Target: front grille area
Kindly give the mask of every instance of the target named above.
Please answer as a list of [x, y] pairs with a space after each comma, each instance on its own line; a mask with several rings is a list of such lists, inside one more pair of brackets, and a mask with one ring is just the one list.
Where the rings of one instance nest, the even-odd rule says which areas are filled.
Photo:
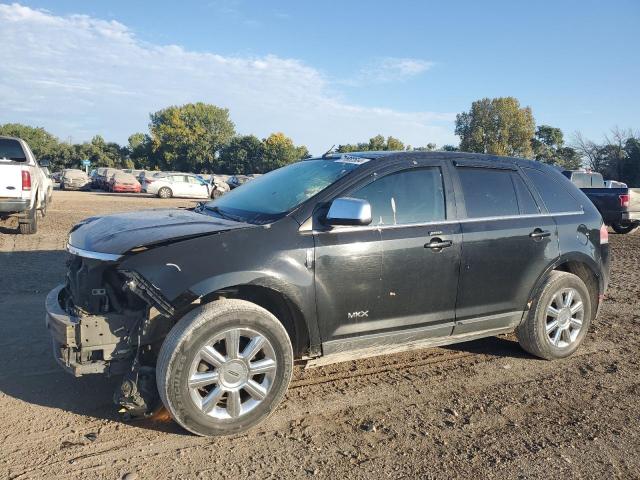
[[88, 315], [97, 315], [112, 312], [120, 313], [133, 310], [144, 310], [149, 306], [137, 296], [132, 294], [128, 291], [123, 290], [123, 286], [126, 279], [116, 270], [116, 266], [112, 263], [70, 254], [68, 264], [67, 276], [68, 302], [65, 306], [68, 312], [79, 316]]

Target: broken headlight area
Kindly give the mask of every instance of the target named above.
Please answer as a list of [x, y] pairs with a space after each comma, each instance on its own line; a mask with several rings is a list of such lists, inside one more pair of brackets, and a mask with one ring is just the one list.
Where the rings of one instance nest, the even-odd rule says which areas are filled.
[[[69, 260], [65, 284], [59, 286], [50, 292], [46, 301], [46, 322], [52, 336], [55, 359], [64, 369], [75, 376], [88, 374], [125, 375], [123, 382], [115, 397], [118, 404], [132, 410], [134, 415], [151, 410], [158, 399], [147, 393], [154, 390], [148, 386], [149, 370], [155, 368], [157, 353], [165, 336], [173, 324], [173, 307], [157, 290], [137, 273], [119, 271], [116, 263], [72, 255]], [[140, 378], [145, 380], [138, 384]]]

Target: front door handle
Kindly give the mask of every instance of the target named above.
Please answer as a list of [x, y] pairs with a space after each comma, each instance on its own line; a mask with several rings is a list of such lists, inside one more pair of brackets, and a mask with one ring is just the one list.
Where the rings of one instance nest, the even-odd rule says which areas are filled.
[[551, 236], [551, 232], [549, 231], [544, 231], [540, 228], [536, 228], [534, 231], [529, 234], [529, 236], [535, 240], [541, 239], [544, 238]]
[[451, 247], [454, 243], [450, 240], [443, 240], [439, 238], [433, 238], [430, 242], [425, 244], [424, 247], [430, 249], [434, 251], [440, 251], [444, 248]]

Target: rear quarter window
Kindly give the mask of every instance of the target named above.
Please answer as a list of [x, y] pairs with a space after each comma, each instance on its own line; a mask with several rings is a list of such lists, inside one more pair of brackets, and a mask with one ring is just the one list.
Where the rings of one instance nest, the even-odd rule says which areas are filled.
[[524, 172], [531, 181], [542, 198], [545, 205], [550, 213], [557, 213], [582, 211], [582, 206], [580, 202], [570, 194], [566, 184], [561, 182], [562, 178], [554, 178], [554, 175], [545, 172], [530, 168], [523, 168]]

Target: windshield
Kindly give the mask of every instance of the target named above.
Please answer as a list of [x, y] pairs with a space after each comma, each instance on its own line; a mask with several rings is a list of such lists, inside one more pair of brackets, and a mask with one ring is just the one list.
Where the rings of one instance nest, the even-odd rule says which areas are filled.
[[251, 180], [214, 201], [206, 204], [205, 208], [243, 221], [259, 223], [267, 223], [280, 218], [306, 200], [320, 192], [368, 160], [349, 161], [340, 158], [328, 160], [310, 160], [302, 161], [283, 167]]

